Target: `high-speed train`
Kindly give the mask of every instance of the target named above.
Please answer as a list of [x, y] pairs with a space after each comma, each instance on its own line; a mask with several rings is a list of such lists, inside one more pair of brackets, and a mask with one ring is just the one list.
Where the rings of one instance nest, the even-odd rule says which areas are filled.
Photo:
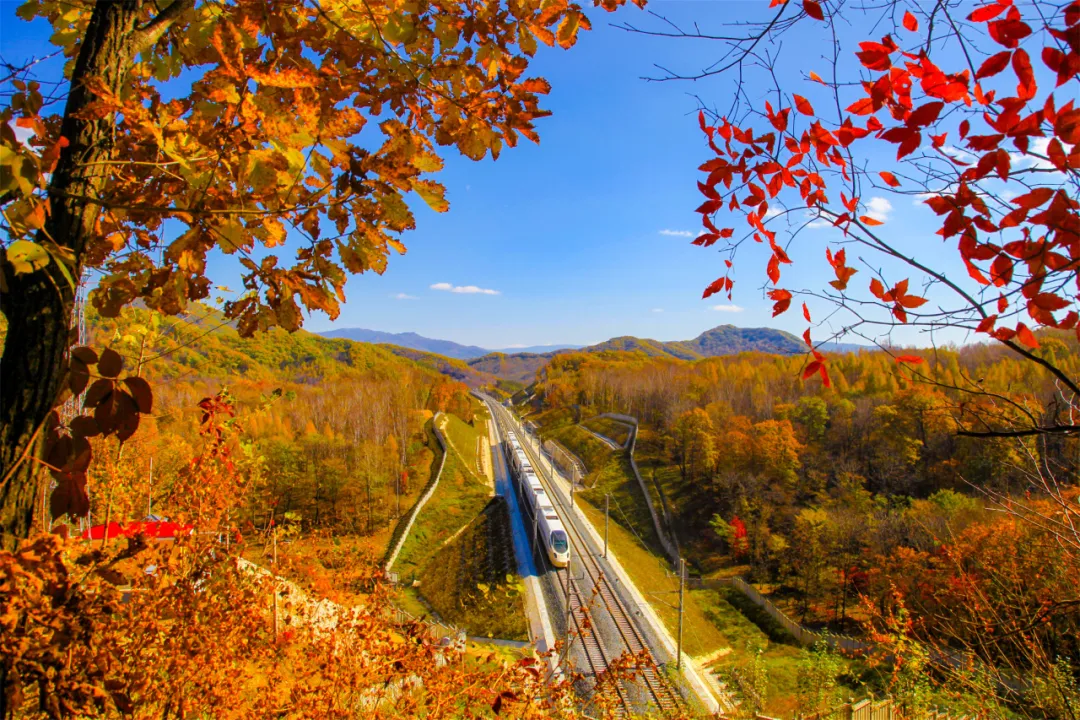
[[569, 542], [567, 533], [552, 503], [531, 466], [528, 458], [515, 433], [511, 431], [506, 436], [505, 449], [511, 469], [537, 527], [537, 532], [550, 561], [554, 567], [566, 567], [569, 562]]

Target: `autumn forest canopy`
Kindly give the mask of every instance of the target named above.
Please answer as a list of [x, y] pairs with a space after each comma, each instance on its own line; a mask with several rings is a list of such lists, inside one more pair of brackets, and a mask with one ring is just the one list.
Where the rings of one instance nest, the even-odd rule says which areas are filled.
[[[846, 718], [861, 707], [875, 718], [1080, 719], [1080, 17], [1080, 1], [758, 0], [715, 8], [603, 0], [422, 1], [376, 0], [28, 0], [5, 10], [0, 85], [0, 718], [619, 717]], [[410, 311], [452, 334], [523, 326], [538, 337], [560, 323], [594, 341], [546, 353], [494, 353], [465, 362], [418, 349], [325, 337], [308, 329]], [[635, 327], [688, 337], [717, 322], [653, 306], [648, 325], [629, 316], [661, 296], [772, 328], [720, 326], [688, 342], [621, 335], [603, 343], [613, 308]], [[699, 225], [658, 231], [667, 245], [639, 247], [623, 225], [660, 206]], [[496, 273], [481, 285], [423, 276], [431, 298], [386, 290], [383, 278], [417, 271]], [[501, 223], [541, 242], [487, 239]], [[468, 193], [490, 176], [477, 221]], [[649, 60], [647, 79], [633, 79], [629, 57]], [[430, 254], [432, 231], [455, 257]], [[468, 232], [452, 232], [459, 197]], [[584, 206], [597, 228], [573, 226]]]

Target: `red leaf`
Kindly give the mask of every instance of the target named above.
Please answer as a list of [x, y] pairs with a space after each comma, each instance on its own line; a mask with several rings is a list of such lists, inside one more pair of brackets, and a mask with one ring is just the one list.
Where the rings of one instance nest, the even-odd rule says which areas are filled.
[[[808, 346], [812, 348], [813, 344], [811, 338], [810, 330], [808, 327], [804, 332], [802, 336], [805, 342]], [[805, 302], [803, 306], [805, 310]]]
[[924, 358], [919, 356], [909, 355], [902, 355], [895, 358], [898, 363], [920, 364], [924, 362]]
[[806, 13], [811, 17], [818, 20], [824, 20], [824, 15], [820, 4], [814, 0], [804, 0], [803, 7]]
[[780, 276], [779, 265], [779, 255], [773, 254], [767, 266], [767, 275], [774, 285], [778, 282]]
[[879, 299], [883, 299], [885, 292], [883, 284], [876, 278], [873, 278], [870, 283], [870, 290], [873, 295]]
[[796, 107], [801, 114], [810, 116], [814, 115], [813, 107], [807, 99], [799, 95], [795, 94], [794, 97]]
[[709, 285], [703, 293], [703, 299], [707, 298], [716, 293], [724, 289], [725, 285], [725, 278], [719, 278]]
[[811, 322], [811, 316], [807, 306], [805, 302], [802, 305], [802, 309], [804, 317], [807, 321], [807, 322]]
[[775, 301], [773, 312], [774, 317], [784, 312], [789, 308], [791, 301], [791, 292], [781, 289], [776, 289], [768, 292], [769, 298]]
[[846, 108], [847, 111], [856, 115], [871, 115], [876, 109], [874, 102], [871, 98], [864, 98], [855, 102]]
[[912, 32], [916, 32], [918, 29], [918, 20], [910, 11], [906, 11], [903, 18], [903, 24], [906, 29]]
[[913, 111], [907, 120], [907, 125], [915, 127], [922, 127], [930, 125], [935, 122], [944, 106], [944, 103], [940, 101], [934, 101], [922, 105]]
[[869, 216], [860, 216], [859, 220], [864, 224], [870, 226], [879, 226], [884, 224], [884, 222], [876, 219]]
[[967, 17], [969, 21], [976, 22], [985, 22], [994, 18], [1001, 14], [1007, 6], [997, 3], [983, 6], [977, 9]]
[[1019, 82], [1017, 89], [1017, 94], [1020, 99], [1024, 100], [1033, 99], [1036, 93], [1037, 86], [1029, 56], [1025, 50], [1021, 49], [1017, 49], [1013, 54], [1012, 59], [1013, 68], [1017, 75]]
[[992, 56], [982, 63], [975, 75], [975, 79], [978, 80], [987, 77], [991, 77], [998, 74], [1007, 67], [1012, 56], [1011, 52], [1006, 50]]
[[1018, 323], [1016, 330], [1016, 334], [1021, 343], [1022, 343], [1030, 348], [1035, 349], [1039, 347], [1039, 342], [1030, 329], [1023, 323]]
[[898, 181], [893, 173], [885, 171], [879, 172], [879, 174], [885, 183], [891, 187], [895, 188], [900, 186], [900, 182]]
[[818, 374], [823, 365], [821, 361], [814, 360], [808, 364], [803, 373], [803, 380], [808, 379], [815, 374]]
[[988, 332], [993, 329], [993, 328], [999, 315], [990, 315], [983, 319], [976, 328], [976, 332]]
[[1012, 203], [1022, 208], [1029, 210], [1042, 205], [1046, 202], [1053, 196], [1054, 192], [1052, 188], [1041, 187], [1033, 190], [1012, 200]]

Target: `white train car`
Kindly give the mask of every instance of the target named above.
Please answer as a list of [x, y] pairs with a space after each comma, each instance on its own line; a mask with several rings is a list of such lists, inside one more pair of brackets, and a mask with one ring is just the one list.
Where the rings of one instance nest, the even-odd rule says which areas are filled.
[[556, 567], [566, 567], [569, 561], [569, 542], [567, 533], [551, 501], [535, 473], [524, 450], [514, 432], [507, 432], [506, 453], [515, 479], [536, 526], [538, 536], [552, 565]]

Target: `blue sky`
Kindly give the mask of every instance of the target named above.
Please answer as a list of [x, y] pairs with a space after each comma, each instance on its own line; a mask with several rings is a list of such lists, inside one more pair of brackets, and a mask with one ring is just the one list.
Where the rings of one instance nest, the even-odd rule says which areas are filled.
[[[523, 143], [504, 152], [498, 161], [475, 162], [448, 152], [446, 168], [437, 178], [447, 186], [451, 211], [438, 215], [416, 200], [417, 230], [403, 237], [409, 253], [392, 257], [386, 274], [352, 277], [347, 286], [348, 301], [336, 323], [317, 313], [306, 322], [308, 330], [359, 327], [395, 332], [407, 331], [492, 348], [555, 343], [587, 344], [624, 334], [668, 340], [691, 338], [716, 325], [769, 326], [801, 333], [806, 325], [797, 311], [772, 319], [771, 304], [761, 292], [766, 254], [744, 257], [747, 273], [731, 301], [718, 296], [702, 301], [701, 290], [725, 270], [718, 253], [689, 245], [700, 228], [697, 166], [711, 155], [696, 124], [697, 95], [721, 107], [732, 90], [727, 81], [647, 82], [641, 76], [658, 75], [656, 64], [691, 72], [707, 65], [720, 54], [716, 43], [645, 37], [614, 28], [610, 23], [625, 22], [657, 27], [643, 12], [630, 6], [612, 15], [590, 10], [594, 27], [569, 52], [542, 48], [528, 74], [547, 77], [554, 89], [542, 105], [555, 114], [537, 122], [542, 144]], [[656, 2], [649, 8], [682, 23], [697, 20], [704, 29], [718, 29], [723, 22], [751, 17], [768, 7], [763, 0], [716, 2]], [[9, 62], [46, 52], [47, 29], [40, 20], [31, 26], [13, 17], [17, 3], [0, 0], [0, 49]], [[934, 216], [909, 198], [875, 192], [891, 231], [900, 239], [927, 237]], [[812, 101], [825, 89], [802, 80], [802, 72], [827, 63], [812, 55], [793, 55], [780, 80]], [[819, 246], [786, 271], [784, 286], [832, 279]], [[218, 262], [215, 282], [238, 287], [231, 264]], [[752, 100], [764, 100], [770, 87], [748, 89]], [[900, 333], [899, 342], [926, 344], [917, 335]], [[453, 292], [439, 287], [484, 289], [495, 292]], [[798, 37], [788, 37], [786, 52], [797, 52]]]

